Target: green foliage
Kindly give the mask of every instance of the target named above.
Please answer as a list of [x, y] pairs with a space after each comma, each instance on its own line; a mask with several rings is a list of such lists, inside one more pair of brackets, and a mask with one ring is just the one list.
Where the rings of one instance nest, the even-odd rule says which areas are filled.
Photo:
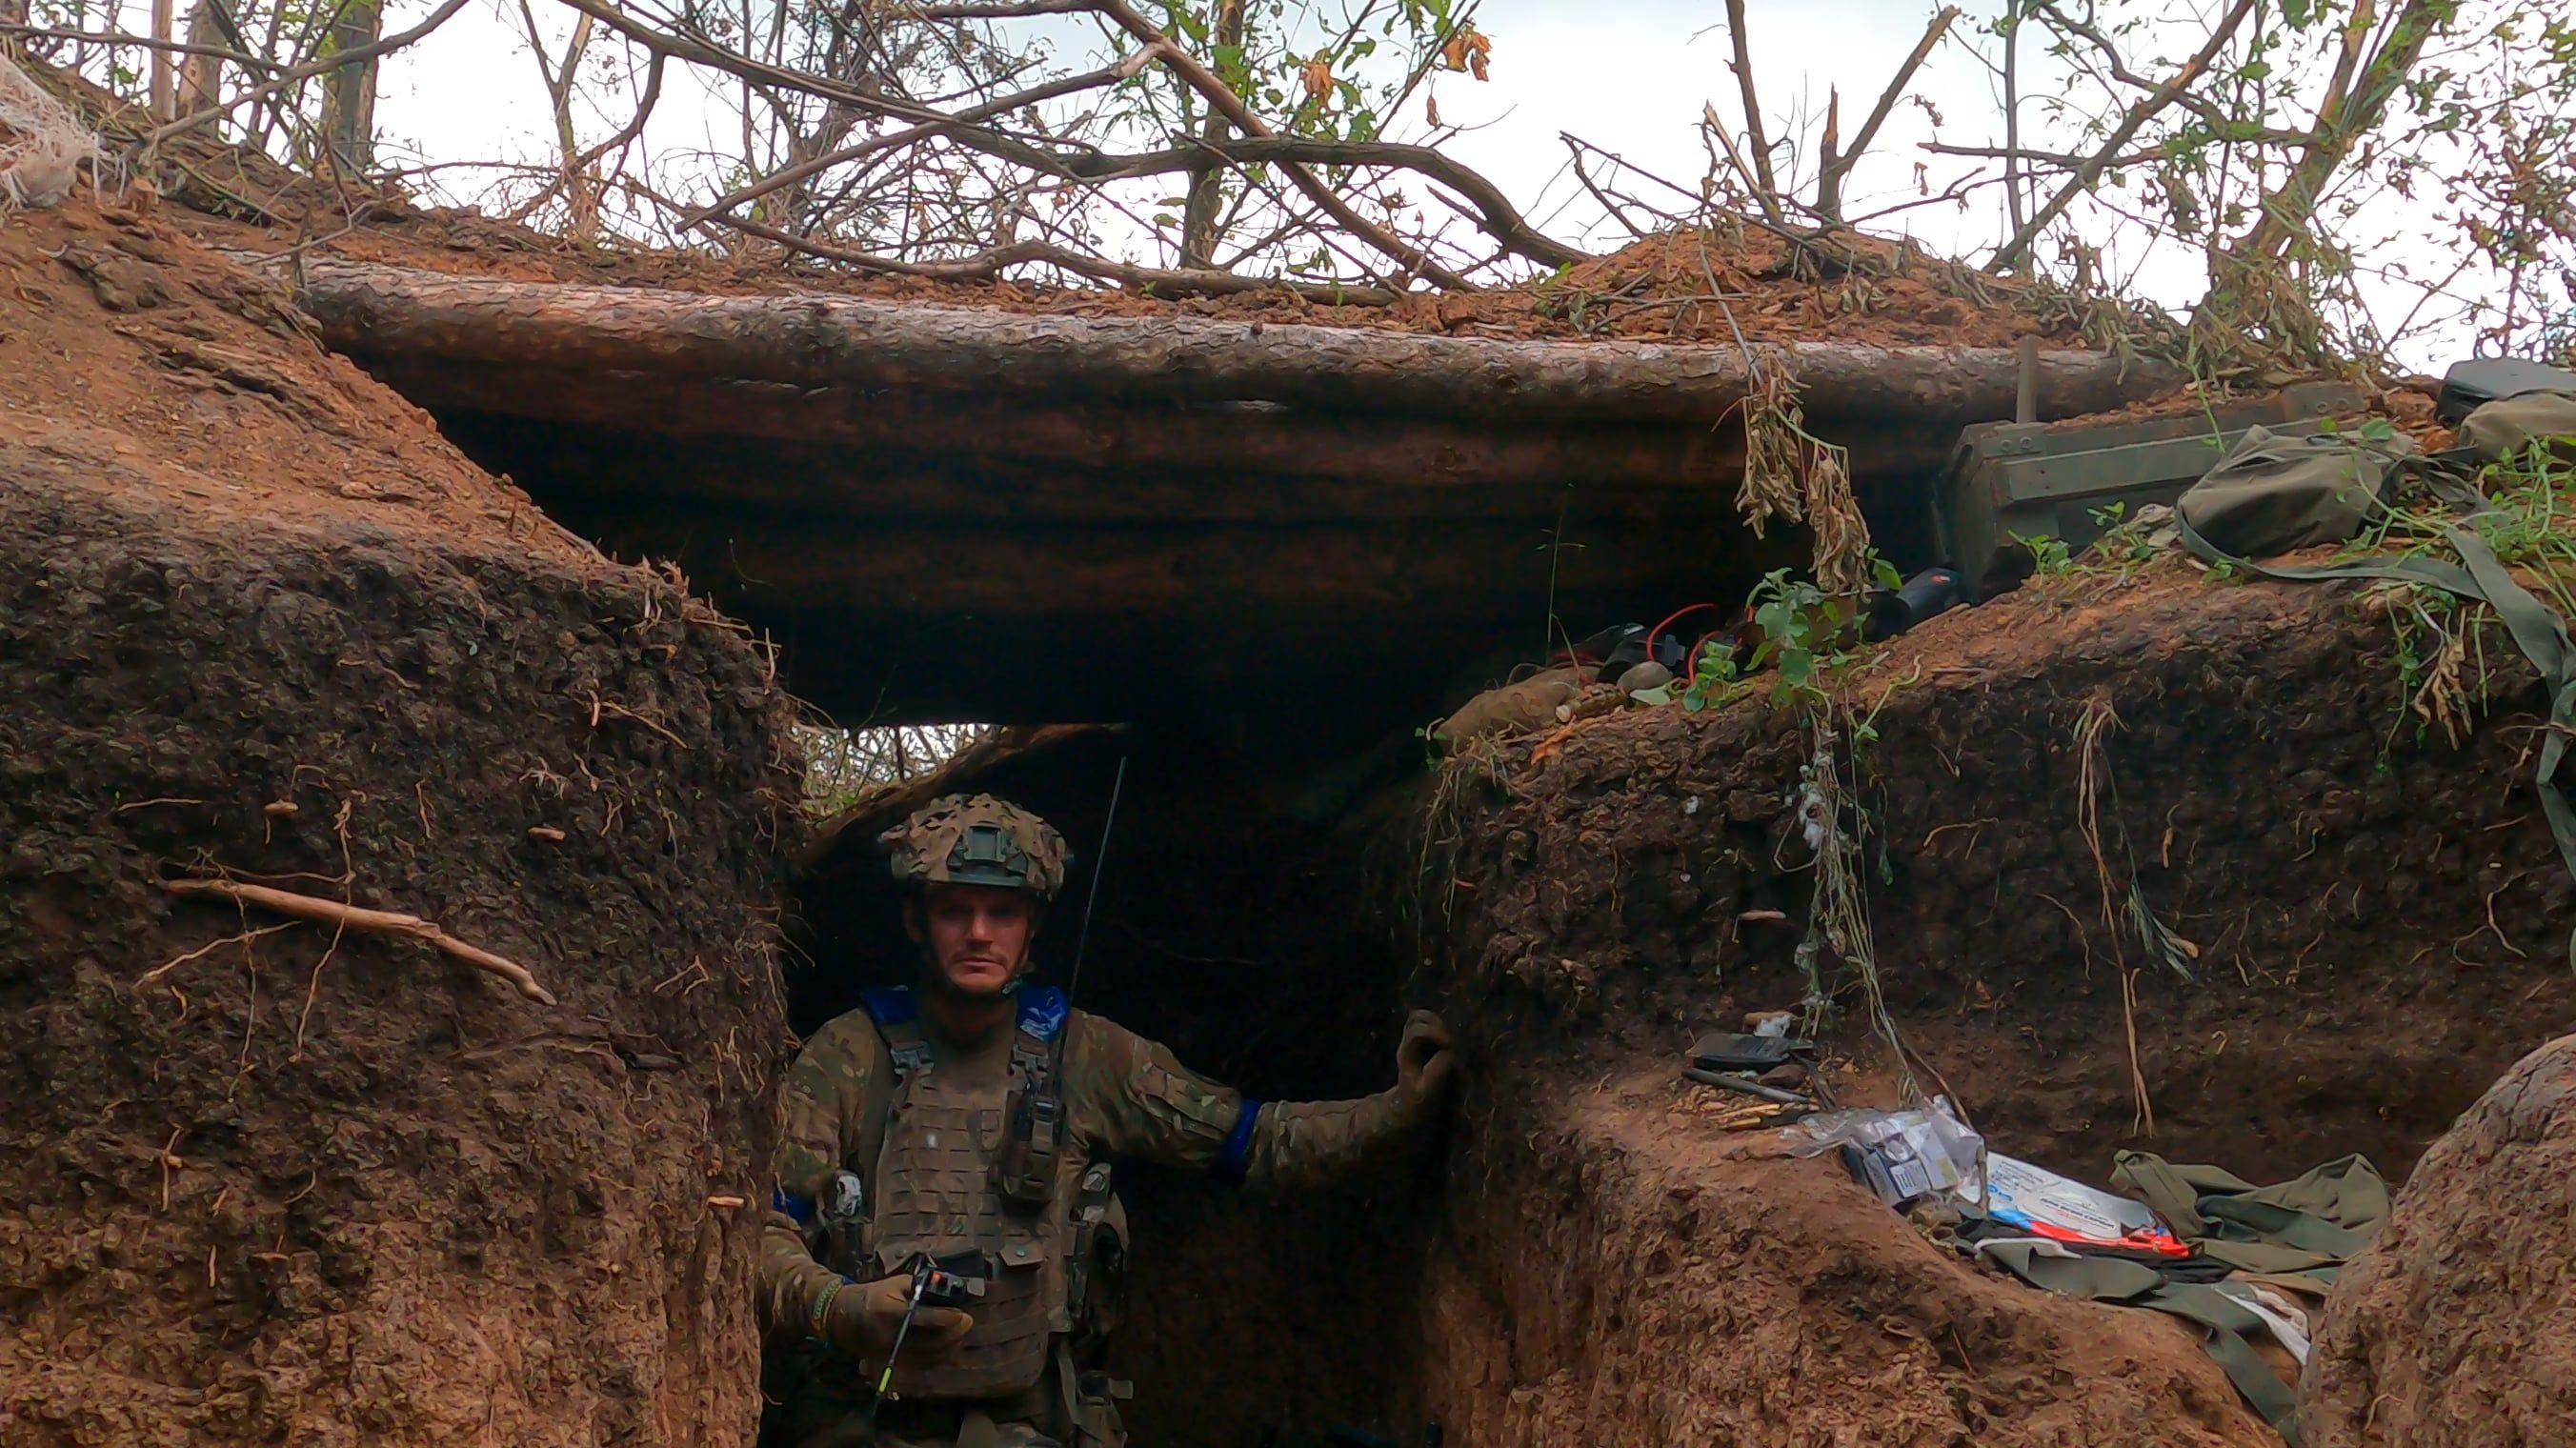
[[[1680, 700], [1687, 713], [1741, 699], [1758, 687], [1756, 676], [1770, 671], [1774, 703], [1821, 702], [1826, 698], [1819, 681], [1824, 671], [1850, 662], [1867, 606], [1865, 598], [1827, 594], [1812, 581], [1783, 568], [1772, 571], [1754, 588], [1749, 601], [1759, 638], [1749, 658], [1738, 665], [1732, 639], [1720, 638], [1705, 645], [1692, 682]], [[1874, 579], [1888, 588], [1901, 581], [1893, 566], [1872, 554], [1869, 568]]]
[[2014, 541], [2029, 551], [2034, 559], [2033, 576], [2042, 578], [2063, 576], [2073, 571], [2073, 556], [2068, 544], [2064, 540], [2048, 535], [2027, 535], [2013, 534]]

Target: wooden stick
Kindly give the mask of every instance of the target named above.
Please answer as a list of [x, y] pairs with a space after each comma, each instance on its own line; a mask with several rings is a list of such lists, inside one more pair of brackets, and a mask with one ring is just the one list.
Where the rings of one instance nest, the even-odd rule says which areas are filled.
[[403, 935], [420, 940], [457, 959], [510, 980], [522, 996], [552, 1007], [558, 999], [541, 985], [527, 969], [503, 957], [454, 938], [434, 923], [413, 915], [368, 909], [264, 886], [223, 880], [182, 879], [163, 882], [167, 891], [184, 897], [228, 899], [243, 905], [254, 905], [282, 915], [366, 932]]

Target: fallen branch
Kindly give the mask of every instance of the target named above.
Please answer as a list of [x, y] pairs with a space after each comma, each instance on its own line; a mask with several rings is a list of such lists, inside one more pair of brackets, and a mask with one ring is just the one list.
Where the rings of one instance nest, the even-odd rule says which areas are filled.
[[163, 882], [166, 890], [182, 897], [224, 899], [291, 917], [371, 933], [403, 935], [421, 941], [457, 959], [511, 981], [521, 995], [551, 1007], [559, 1002], [524, 966], [450, 936], [436, 924], [413, 915], [367, 909], [269, 887], [223, 880], [183, 879]]

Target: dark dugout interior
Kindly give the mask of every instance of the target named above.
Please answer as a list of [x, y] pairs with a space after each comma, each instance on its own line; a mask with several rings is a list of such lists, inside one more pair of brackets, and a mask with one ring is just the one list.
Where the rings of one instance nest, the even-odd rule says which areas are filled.
[[[1169, 1046], [1187, 1066], [1269, 1101], [1363, 1096], [1389, 1086], [1414, 942], [1410, 922], [1375, 903], [1398, 895], [1372, 886], [1404, 868], [1392, 798], [1352, 807], [1353, 775], [1286, 778], [1189, 732], [1095, 730], [999, 762], [956, 785], [1003, 796], [1041, 813], [1063, 832], [1077, 854], [1065, 893], [1038, 940], [1039, 980], [1066, 984], [1119, 760], [1128, 764], [1075, 1003]], [[1441, 1142], [1427, 1140], [1419, 1153], [1390, 1156], [1355, 1181], [1285, 1199], [1260, 1200], [1192, 1173], [1122, 1163], [1118, 1178], [1134, 1239], [1110, 1370], [1135, 1384], [1126, 1422], [1137, 1443], [1226, 1447], [1321, 1442], [1337, 1426], [1409, 1443], [1422, 1441], [1415, 1382], [1423, 1346], [1417, 1287], [1440, 1188]], [[856, 1005], [861, 988], [909, 980], [915, 959], [899, 923], [900, 896], [867, 829], [850, 830], [827, 849], [794, 898], [788, 934], [805, 956], [787, 971], [793, 1023], [803, 1034]]]

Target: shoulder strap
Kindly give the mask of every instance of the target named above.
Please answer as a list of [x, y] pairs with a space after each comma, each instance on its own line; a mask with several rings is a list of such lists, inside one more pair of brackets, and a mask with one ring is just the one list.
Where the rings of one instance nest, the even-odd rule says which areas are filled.
[[877, 1177], [891, 1116], [906, 1087], [931, 1069], [931, 1054], [919, 1024], [917, 1004], [906, 987], [872, 988], [862, 993], [862, 1005], [876, 1029], [874, 1033], [884, 1051], [883, 1071], [871, 1070], [869, 1094], [860, 1128], [858, 1160], [864, 1164], [871, 1215], [876, 1201]]

